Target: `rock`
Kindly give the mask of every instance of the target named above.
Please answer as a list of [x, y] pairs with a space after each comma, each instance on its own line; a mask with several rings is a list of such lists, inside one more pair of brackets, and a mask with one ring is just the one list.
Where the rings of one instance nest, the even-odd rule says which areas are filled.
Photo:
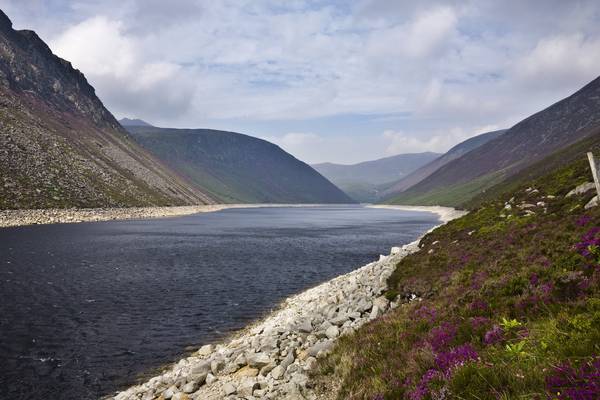
[[171, 400], [190, 400], [188, 394], [179, 392], [179, 393], [174, 394]]
[[305, 369], [310, 371], [315, 369], [317, 365], [317, 359], [314, 357], [310, 357], [306, 359], [305, 364]]
[[280, 365], [283, 367], [284, 371], [288, 368], [287, 367], [293, 363], [295, 359], [294, 356], [293, 352], [289, 352], [286, 357], [281, 361]]
[[376, 306], [379, 310], [383, 312], [383, 311], [387, 310], [387, 309], [389, 305], [389, 301], [386, 297], [382, 296], [380, 296], [373, 301], [373, 306]]
[[301, 332], [308, 333], [312, 332], [312, 325], [311, 321], [307, 319], [307, 320], [302, 321], [298, 326], [297, 329]]
[[207, 385], [209, 385], [213, 383], [218, 380], [213, 374], [209, 373], [206, 378], [205, 381]]
[[307, 350], [307, 354], [310, 356], [316, 357], [320, 352], [327, 352], [332, 348], [334, 344], [332, 340], [326, 340], [317, 343], [313, 346]]
[[274, 362], [270, 362], [270, 363], [266, 365], [260, 369], [260, 375], [265, 376], [276, 367], [276, 364]]
[[245, 379], [237, 388], [237, 395], [240, 396], [252, 396], [255, 389], [259, 389], [261, 387], [260, 386], [255, 380], [251, 379]]
[[205, 375], [210, 372], [211, 372], [211, 363], [207, 361], [203, 361], [193, 365], [190, 370], [191, 375], [200, 375], [204, 374]]
[[205, 357], [209, 355], [214, 351], [214, 347], [212, 344], [208, 344], [201, 347], [196, 353], [198, 356]]
[[339, 336], [340, 332], [338, 327], [335, 325], [334, 325], [330, 327], [325, 332], [328, 338], [333, 339]]
[[341, 314], [334, 318], [333, 318], [329, 321], [331, 324], [340, 326], [344, 324], [349, 318], [349, 316], [345, 314]]
[[369, 316], [369, 319], [372, 320], [378, 317], [379, 315], [379, 308], [377, 306], [373, 306], [373, 307]]
[[251, 367], [259, 369], [267, 365], [272, 361], [268, 355], [264, 353], [254, 353], [256, 354], [251, 354], [246, 357], [247, 361], [247, 364]]
[[210, 367], [212, 374], [216, 375], [225, 368], [225, 361], [221, 359], [216, 359], [218, 360], [213, 360], [210, 365]]
[[236, 394], [237, 390], [237, 389], [233, 384], [228, 382], [229, 383], [225, 383], [222, 388], [223, 390], [224, 395], [227, 396], [231, 395]]
[[179, 392], [178, 388], [177, 387], [173, 385], [166, 389], [162, 394], [163, 398], [167, 400], [171, 399], [174, 395], [174, 394]]
[[594, 208], [592, 207], [598, 206], [599, 202], [598, 196], [594, 196], [585, 206], [584, 208], [587, 209]]
[[282, 378], [285, 372], [285, 370], [287, 367], [286, 365], [285, 369], [282, 365], [278, 365], [280, 366], [276, 366], [271, 372], [271, 376], [275, 379], [278, 380]]
[[196, 391], [198, 387], [198, 384], [195, 382], [188, 382], [182, 387], [182, 391], [187, 394], [192, 393]]
[[235, 372], [234, 376], [237, 378], [244, 377], [255, 377], [259, 374], [259, 370], [255, 368], [253, 368], [249, 366], [246, 366]]
[[577, 186], [577, 187], [567, 193], [566, 197], [570, 197], [574, 195], [580, 195], [585, 193], [595, 188], [595, 184], [592, 182], [588, 182]]

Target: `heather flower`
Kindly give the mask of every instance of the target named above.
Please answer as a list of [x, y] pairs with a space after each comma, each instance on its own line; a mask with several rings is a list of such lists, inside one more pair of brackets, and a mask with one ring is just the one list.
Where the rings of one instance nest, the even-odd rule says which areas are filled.
[[440, 351], [446, 349], [450, 344], [455, 337], [457, 332], [457, 330], [455, 326], [449, 323], [445, 323], [438, 327], [432, 329], [429, 336], [429, 342], [434, 351]]
[[445, 373], [449, 371], [454, 367], [463, 364], [468, 361], [477, 359], [478, 355], [475, 349], [469, 344], [465, 344], [455, 348], [448, 352], [439, 353], [434, 361], [436, 365], [439, 370]]
[[475, 299], [469, 306], [470, 310], [473, 312], [485, 312], [489, 310], [489, 307], [488, 303], [483, 300], [479, 299]]
[[564, 363], [554, 368], [553, 374], [546, 378], [546, 386], [547, 390], [552, 397], [561, 400], [565, 399], [574, 400], [591, 400], [600, 399], [600, 357], [596, 357], [595, 359], [582, 365], [577, 369], [573, 367], [570, 363]]
[[374, 396], [373, 399], [374, 400], [384, 400], [384, 395], [382, 394], [378, 394]]
[[419, 320], [424, 320], [430, 323], [436, 322], [435, 321], [437, 317], [437, 312], [434, 308], [424, 305], [414, 311], [414, 317]]
[[444, 377], [438, 370], [431, 369], [427, 371], [421, 378], [415, 389], [408, 394], [409, 400], [421, 400], [427, 397], [430, 393], [429, 385], [431, 381], [438, 379], [443, 379]]
[[504, 333], [503, 329], [499, 326], [498, 325], [494, 325], [491, 330], [485, 333], [484, 339], [484, 343], [488, 345], [496, 343], [500, 341], [504, 338]]
[[530, 280], [529, 280], [531, 285], [533, 286], [537, 286], [539, 282], [539, 275], [538, 277], [537, 273], [532, 273], [531, 277], [530, 275]]
[[490, 322], [489, 318], [485, 317], [483, 317], [477, 316], [479, 317], [475, 317], [471, 318], [471, 326], [474, 330], [478, 330], [482, 328], [487, 326]]
[[576, 224], [579, 226], [584, 226], [588, 224], [591, 220], [591, 216], [587, 215], [582, 215], [577, 219]]

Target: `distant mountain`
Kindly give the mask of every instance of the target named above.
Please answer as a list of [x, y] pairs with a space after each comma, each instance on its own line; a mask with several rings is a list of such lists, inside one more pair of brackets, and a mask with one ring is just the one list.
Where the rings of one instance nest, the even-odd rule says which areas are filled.
[[31, 30], [14, 31], [9, 18], [0, 10], [0, 209], [14, 208], [86, 207], [200, 204], [215, 201], [200, 189], [191, 185], [131, 140], [126, 132], [96, 96], [93, 87], [89, 85], [82, 73], [72, 67], [70, 63], [54, 55], [46, 44]]
[[498, 130], [484, 133], [466, 140], [453, 147], [444, 154], [413, 172], [402, 178], [385, 190], [381, 195], [382, 198], [389, 198], [397, 195], [421, 181], [451, 161], [460, 157], [470, 151], [496, 138], [507, 130]]
[[320, 173], [347, 193], [350, 197], [362, 202], [374, 202], [379, 198], [382, 184], [384, 186], [398, 180], [425, 164], [426, 164], [441, 155], [437, 153], [427, 152], [423, 153], [402, 154], [371, 161], [362, 162], [357, 164], [347, 165], [328, 163], [323, 163], [311, 165]]
[[126, 127], [133, 138], [141, 145], [154, 154], [172, 168], [195, 184], [207, 189], [211, 196], [223, 202], [283, 203], [349, 203], [354, 202], [348, 196], [308, 165], [298, 160], [272, 143], [253, 137], [237, 133], [204, 129], [175, 129], [134, 126]]
[[123, 127], [130, 126], [143, 126], [149, 127], [154, 126], [140, 119], [135, 119], [123, 118], [118, 121]]
[[486, 190], [521, 171], [526, 167], [563, 148], [595, 133], [600, 125], [600, 78], [597, 78], [572, 95], [533, 115], [520, 122], [498, 137], [452, 161], [423, 180], [389, 201], [398, 204], [431, 204], [458, 205], [466, 203]]

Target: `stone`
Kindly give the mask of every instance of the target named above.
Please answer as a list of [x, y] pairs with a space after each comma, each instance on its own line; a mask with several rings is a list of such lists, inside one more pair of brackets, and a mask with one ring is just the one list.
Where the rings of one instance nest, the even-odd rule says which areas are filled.
[[225, 361], [221, 359], [217, 359], [212, 361], [210, 367], [212, 374], [216, 375], [225, 368]]
[[260, 385], [253, 379], [247, 379], [243, 381], [242, 381], [240, 385], [237, 387], [237, 395], [240, 396], [252, 396], [255, 389], [260, 389]]
[[283, 368], [284, 370], [288, 368], [287, 367], [293, 363], [295, 359], [294, 356], [293, 352], [289, 352], [286, 357], [282, 360], [280, 364]]
[[214, 347], [212, 344], [208, 344], [201, 347], [196, 353], [198, 356], [205, 357], [209, 355], [214, 351]]
[[260, 369], [260, 375], [265, 376], [276, 367], [276, 364], [274, 362], [270, 362], [270, 363], [266, 365]]
[[258, 375], [259, 374], [259, 370], [255, 368], [253, 368], [249, 366], [245, 366], [237, 371], [238, 372], [235, 372], [234, 376], [238, 378], [243, 377], [254, 377]]
[[585, 209], [589, 209], [594, 207], [599, 205], [599, 200], [598, 196], [594, 196], [584, 207]]
[[306, 320], [301, 321], [297, 328], [300, 332], [308, 333], [312, 332], [312, 324], [310, 320], [306, 319]]
[[331, 340], [326, 340], [317, 343], [313, 346], [307, 350], [307, 354], [314, 357], [318, 355], [320, 351], [321, 352], [328, 352], [333, 346], [333, 341]]
[[175, 394], [174, 394], [171, 400], [190, 400], [189, 395], [185, 393], [180, 392]]
[[338, 327], [334, 325], [330, 327], [325, 332], [328, 338], [333, 339], [339, 336], [340, 332]]
[[174, 395], [174, 394], [179, 392], [178, 388], [177, 387], [173, 385], [166, 389], [162, 394], [163, 398], [167, 400], [171, 399]]
[[205, 381], [207, 385], [209, 385], [213, 383], [218, 380], [213, 374], [209, 373], [207, 376]]
[[305, 362], [305, 369], [311, 371], [309, 370], [314, 370], [317, 366], [317, 359], [314, 357], [308, 357]]
[[381, 311], [386, 311], [389, 305], [389, 301], [386, 297], [382, 296], [379, 296], [381, 297], [377, 297], [373, 302], [373, 306], [375, 307], [375, 306]]
[[182, 387], [182, 391], [187, 394], [192, 393], [196, 391], [198, 387], [198, 384], [195, 382], [188, 382]]
[[225, 383], [222, 388], [223, 390], [224, 395], [227, 396], [231, 395], [236, 394], [237, 390], [237, 389], [233, 384], [228, 382], [229, 383]]
[[344, 323], [349, 319], [348, 315], [344, 314], [342, 315], [338, 315], [338, 316], [331, 319], [330, 322], [331, 324], [340, 326]]
[[285, 369], [282, 365], [278, 365], [280, 366], [276, 366], [271, 372], [271, 376], [275, 379], [278, 380], [282, 378], [285, 372], [286, 366]]
[[263, 353], [254, 353], [256, 354], [251, 354], [246, 357], [248, 365], [253, 368], [257, 368], [259, 369], [269, 364], [271, 361], [270, 357], [267, 354]]
[[193, 375], [197, 375], [206, 374], [211, 371], [211, 363], [207, 361], [203, 361], [195, 364], [191, 367], [190, 372]]
[[580, 195], [585, 193], [593, 189], [595, 189], [595, 185], [594, 182], [588, 182], [577, 186], [577, 187], [567, 193], [566, 197], [570, 197], [574, 195]]

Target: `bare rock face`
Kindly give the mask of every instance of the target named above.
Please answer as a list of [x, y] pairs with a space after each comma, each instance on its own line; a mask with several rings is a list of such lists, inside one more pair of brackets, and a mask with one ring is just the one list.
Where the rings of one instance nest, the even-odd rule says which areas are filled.
[[73, 68], [69, 62], [55, 56], [35, 32], [27, 30], [15, 31], [8, 17], [0, 10], [0, 209], [91, 207], [105, 207], [206, 204], [215, 202], [200, 189], [190, 184], [135, 143], [97, 97], [94, 90], [81, 72]]

